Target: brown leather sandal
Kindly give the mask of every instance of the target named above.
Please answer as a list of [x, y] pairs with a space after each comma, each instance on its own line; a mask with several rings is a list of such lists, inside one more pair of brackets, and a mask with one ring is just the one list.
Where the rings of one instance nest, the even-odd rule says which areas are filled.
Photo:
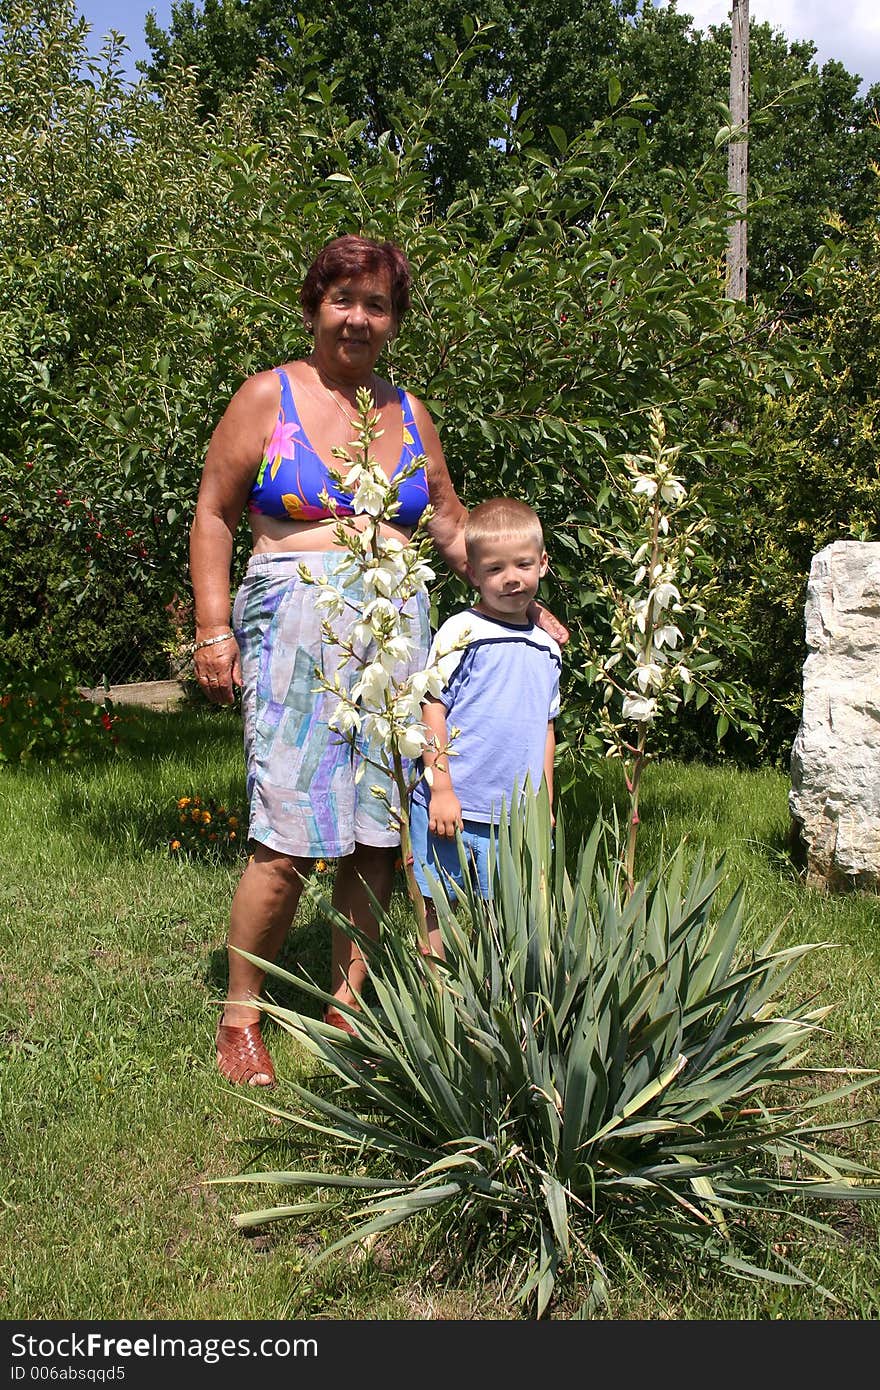
[[328, 1006], [324, 1011], [323, 1020], [326, 1024], [332, 1026], [345, 1032], [352, 1036], [357, 1036], [356, 1030], [349, 1018], [341, 1013], [337, 1009]]
[[[232, 1084], [241, 1085], [270, 1086], [275, 1084], [275, 1073], [271, 1058], [263, 1042], [259, 1022], [239, 1028], [220, 1023], [216, 1037], [218, 1067], [223, 1077]], [[256, 1079], [262, 1076], [269, 1076], [269, 1081]]]

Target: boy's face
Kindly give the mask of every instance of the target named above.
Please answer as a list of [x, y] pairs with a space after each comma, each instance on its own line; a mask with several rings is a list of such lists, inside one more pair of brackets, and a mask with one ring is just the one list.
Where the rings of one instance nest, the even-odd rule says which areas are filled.
[[530, 540], [521, 538], [500, 538], [482, 542], [475, 549], [467, 565], [467, 576], [472, 585], [480, 591], [481, 599], [474, 607], [487, 616], [502, 621], [525, 624], [528, 605], [535, 596], [540, 579], [546, 572], [548, 565], [547, 553]]

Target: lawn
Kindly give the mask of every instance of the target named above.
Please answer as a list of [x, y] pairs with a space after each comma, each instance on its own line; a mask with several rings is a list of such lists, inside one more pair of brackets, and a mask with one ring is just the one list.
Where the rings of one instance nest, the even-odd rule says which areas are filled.
[[[242, 860], [170, 851], [179, 830], [178, 799], [197, 795], [242, 810], [243, 780], [238, 723], [230, 711], [140, 712], [142, 745], [84, 766], [0, 770], [0, 928], [2, 932], [2, 1247], [0, 1285], [7, 1317], [16, 1319], [521, 1318], [505, 1277], [481, 1281], [456, 1263], [453, 1232], [446, 1251], [424, 1253], [417, 1230], [380, 1241], [369, 1254], [310, 1274], [306, 1259], [333, 1235], [333, 1213], [304, 1227], [291, 1223], [244, 1235], [230, 1221], [233, 1213], [277, 1200], [273, 1193], [209, 1184], [206, 1180], [247, 1170], [312, 1166], [324, 1157], [309, 1136], [276, 1123], [218, 1078], [213, 1063], [212, 1036], [225, 983], [225, 919]], [[805, 890], [786, 853], [788, 780], [780, 772], [669, 764], [649, 768], [643, 786], [641, 851], [647, 855], [686, 836], [725, 854], [731, 885], [745, 881], [756, 940], [784, 919], [783, 943], [833, 942], [833, 949], [812, 953], [795, 977], [797, 991], [835, 1006], [814, 1055], [821, 1064], [880, 1067], [875, 998], [880, 962], [880, 898], [863, 894], [830, 898]], [[622, 1246], [609, 1304], [598, 1315], [617, 1319], [870, 1318], [880, 1317], [880, 1249], [877, 1206], [845, 1205], [831, 1215], [840, 1240], [814, 1240], [800, 1256], [830, 1294], [717, 1277], [695, 1259], [674, 1258], [661, 1244]], [[326, 928], [304, 912], [289, 937], [283, 962], [326, 984], [330, 961]], [[614, 769], [605, 766], [566, 800], [569, 835], [612, 796]], [[315, 1064], [292, 1038], [266, 1026], [282, 1083], [312, 1073]], [[852, 1142], [861, 1158], [880, 1165], [876, 1132], [869, 1126]], [[848, 1116], [879, 1113], [870, 1091], [849, 1104]], [[277, 1001], [315, 1013], [313, 1003], [274, 987]], [[580, 1306], [574, 1285], [555, 1315], [573, 1317]], [[768, 1233], [768, 1241], [790, 1239], [783, 1215]], [[401, 893], [393, 906], [403, 928], [408, 907]]]

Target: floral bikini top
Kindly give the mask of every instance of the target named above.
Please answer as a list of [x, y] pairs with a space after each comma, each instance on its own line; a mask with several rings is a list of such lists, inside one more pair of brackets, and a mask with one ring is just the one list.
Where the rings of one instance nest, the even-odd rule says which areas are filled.
[[[250, 496], [249, 510], [278, 519], [323, 520], [332, 516], [319, 498], [324, 489], [338, 504], [338, 515], [352, 515], [351, 494], [339, 488], [305, 434], [298, 416], [288, 375], [282, 368], [275, 368], [281, 382], [281, 402], [277, 424], [257, 474]], [[399, 509], [393, 520], [402, 527], [414, 527], [429, 502], [427, 475], [424, 466], [400, 482], [398, 490]], [[397, 388], [403, 415], [403, 444], [400, 459], [392, 475], [392, 481], [417, 456], [424, 451], [406, 392]]]

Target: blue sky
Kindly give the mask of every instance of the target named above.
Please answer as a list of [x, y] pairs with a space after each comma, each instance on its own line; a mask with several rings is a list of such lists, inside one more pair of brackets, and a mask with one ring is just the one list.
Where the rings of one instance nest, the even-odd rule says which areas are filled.
[[[766, 21], [784, 32], [790, 40], [811, 39], [817, 47], [817, 60], [821, 63], [834, 57], [863, 78], [863, 87], [880, 80], [880, 0], [750, 0], [750, 14], [753, 21]], [[129, 0], [124, 4], [109, 3], [105, 0], [79, 0], [78, 9], [92, 26], [91, 47], [97, 53], [101, 36], [112, 28], [125, 33], [130, 50], [127, 71], [132, 80], [136, 79], [135, 60], [149, 56], [143, 34], [145, 13], [153, 9], [161, 27], [167, 28], [171, 9], [171, 0]], [[678, 9], [692, 16], [697, 29], [724, 22], [730, 14], [730, 0], [679, 0]]]
[[77, 9], [92, 27], [89, 43], [90, 51], [97, 54], [100, 49], [102, 37], [112, 29], [124, 34], [130, 51], [127, 56], [126, 71], [132, 82], [140, 77], [135, 68], [136, 60], [149, 58], [149, 51], [144, 38], [144, 23], [147, 12], [153, 10], [160, 27], [167, 29], [170, 20], [171, 0], [126, 0], [125, 4], [113, 3], [108, 0], [77, 0]]

